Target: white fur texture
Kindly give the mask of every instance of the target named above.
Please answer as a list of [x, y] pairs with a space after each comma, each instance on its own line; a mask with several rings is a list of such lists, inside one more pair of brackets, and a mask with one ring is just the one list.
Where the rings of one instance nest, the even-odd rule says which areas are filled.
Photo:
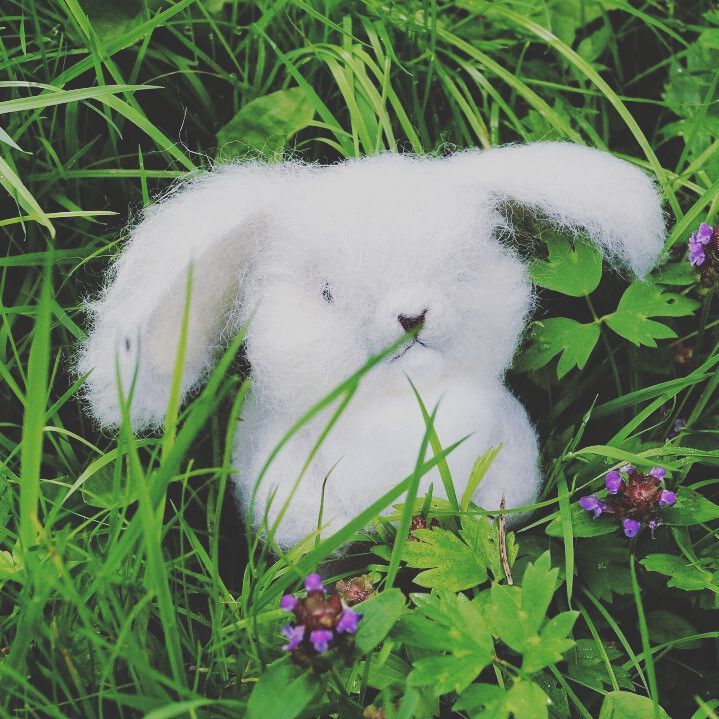
[[[651, 181], [636, 167], [598, 151], [560, 142], [462, 152], [446, 159], [387, 154], [323, 167], [298, 163], [227, 165], [194, 177], [146, 212], [113, 269], [104, 295], [91, 305], [95, 325], [80, 355], [79, 371], [92, 371], [87, 386], [88, 401], [98, 422], [111, 426], [119, 422], [116, 360], [125, 392], [135, 376], [132, 418], [136, 429], [161, 425], [169, 393], [183, 309], [188, 266], [192, 264], [193, 280], [188, 349], [183, 378], [184, 395], [200, 383], [230, 332], [252, 318], [246, 344], [254, 385], [237, 432], [235, 460], [238, 497], [245, 508], [261, 467], [285, 431], [318, 399], [404, 333], [397, 316], [427, 314], [419, 339], [402, 357], [382, 362], [367, 377], [310, 466], [275, 536], [281, 547], [291, 547], [316, 528], [323, 480], [334, 465], [325, 489], [324, 522], [332, 532], [413, 470], [425, 426], [407, 377], [414, 381], [428, 408], [440, 402], [435, 427], [444, 446], [472, 434], [448, 459], [458, 493], [462, 492], [475, 458], [500, 441], [505, 444], [473, 498], [481, 507], [497, 509], [503, 494], [510, 509], [535, 501], [541, 486], [536, 435], [523, 408], [502, 383], [534, 300], [525, 266], [501, 240], [507, 225], [498, 208], [508, 202], [525, 205], [570, 232], [586, 231], [609, 256], [641, 276], [651, 268], [663, 246], [664, 227], [659, 198]], [[278, 455], [259, 489], [255, 522], [261, 519], [272, 494], [269, 519], [275, 519], [329, 415], [325, 413], [301, 430]], [[436, 496], [444, 494], [437, 470], [425, 476], [421, 492], [433, 483]]]

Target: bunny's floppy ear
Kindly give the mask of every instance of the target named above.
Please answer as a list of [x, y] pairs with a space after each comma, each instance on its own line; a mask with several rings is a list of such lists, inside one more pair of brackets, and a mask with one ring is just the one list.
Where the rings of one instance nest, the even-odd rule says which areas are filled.
[[604, 152], [574, 144], [557, 142], [542, 142], [526, 145], [507, 146], [485, 151], [468, 151], [455, 156], [449, 161], [464, 173], [474, 186], [482, 186], [499, 201], [515, 201], [546, 216], [554, 223], [573, 232], [585, 231], [613, 259], [627, 266], [638, 276], [643, 276], [652, 268], [662, 250], [665, 231], [659, 196], [651, 180], [639, 169]]
[[182, 384], [183, 395], [203, 378], [221, 341], [223, 332], [231, 328], [241, 277], [265, 232], [265, 210], [275, 201], [290, 173], [285, 165], [248, 164], [223, 166], [199, 175], [174, 188], [165, 199], [145, 211], [140, 223], [135, 226], [125, 249], [110, 272], [110, 280], [100, 299], [89, 306], [94, 319], [92, 331], [81, 349], [77, 370], [89, 373], [86, 395], [94, 415], [104, 425], [117, 425], [121, 420], [117, 381], [119, 374], [125, 397], [135, 381], [130, 414], [135, 428], [160, 425], [166, 408], [175, 365], [187, 294], [188, 272], [191, 276], [191, 296], [185, 362]]

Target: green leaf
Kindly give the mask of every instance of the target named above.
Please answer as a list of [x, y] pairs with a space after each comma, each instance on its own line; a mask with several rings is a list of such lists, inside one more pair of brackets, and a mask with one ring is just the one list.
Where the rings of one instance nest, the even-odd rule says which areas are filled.
[[549, 698], [536, 683], [523, 679], [517, 679], [507, 695], [505, 702], [505, 707], [512, 712], [514, 719], [547, 719], [548, 713]]
[[2, 550], [0, 553], [0, 581], [13, 578], [23, 570], [23, 562], [21, 557], [16, 554], [17, 553]]
[[567, 317], [557, 317], [532, 323], [529, 334], [532, 342], [515, 360], [515, 369], [522, 371], [536, 370], [542, 367], [558, 354], [562, 353], [557, 366], [557, 376], [560, 380], [574, 367], [583, 368], [600, 337], [600, 328], [596, 323], [583, 324]]
[[586, 242], [576, 242], [572, 244], [569, 239], [552, 232], [542, 238], [548, 247], [548, 260], [533, 260], [529, 266], [529, 272], [532, 279], [539, 286], [574, 297], [583, 297], [593, 292], [600, 283], [602, 275], [602, 258], [598, 250]]
[[104, 44], [112, 42], [142, 23], [145, 19], [144, 7], [151, 11], [162, 5], [162, 0], [125, 0], [125, 2], [117, 2], [117, 0], [79, 0], [82, 8], [87, 14], [91, 22], [93, 30], [101, 39]]
[[709, 589], [719, 593], [719, 585], [714, 583], [714, 577], [712, 573], [691, 564], [683, 557], [670, 554], [655, 553], [649, 555], [639, 562], [649, 571], [660, 573], [669, 577], [668, 586], [690, 591], [697, 591]]
[[510, 689], [506, 692], [496, 685], [482, 684], [474, 684], [466, 689], [454, 705], [454, 710], [467, 712], [474, 719], [506, 719], [511, 715], [516, 719], [546, 719], [548, 715], [549, 698], [538, 684], [523, 678], [517, 678]]
[[628, 287], [620, 300], [616, 311], [603, 318], [607, 325], [618, 334], [638, 346], [643, 345], [656, 348], [656, 339], [676, 338], [676, 333], [667, 325], [648, 319], [655, 316], [664, 317], [678, 317], [692, 314], [699, 305], [696, 301], [678, 294], [664, 292], [662, 288], [650, 282], [637, 281]]
[[[616, 531], [618, 526], [616, 520], [610, 517], [604, 516], [595, 519], [591, 513], [582, 509], [577, 502], [573, 502], [570, 506], [570, 516], [573, 527], [573, 534], [575, 538], [588, 537], [594, 537], [612, 533]], [[545, 532], [549, 537], [563, 537], [561, 521], [561, 517], [559, 515], [547, 525]]]
[[[685, 618], [666, 610], [656, 610], [647, 614], [647, 623], [653, 644], [660, 644], [672, 642], [698, 633], [696, 628]], [[701, 647], [701, 640], [691, 640], [676, 644], [674, 648], [687, 650]]]
[[710, 522], [719, 518], [719, 505], [712, 502], [699, 493], [682, 487], [677, 493], [676, 504], [662, 512], [662, 523], [669, 525], [688, 526], [696, 524]]
[[697, 280], [697, 273], [684, 258], [682, 261], [665, 265], [657, 270], [653, 279], [656, 283], [665, 285], [678, 286], [683, 286], [694, 285]]
[[293, 719], [299, 715], [317, 692], [320, 685], [318, 680], [311, 670], [302, 671], [292, 663], [288, 656], [283, 658], [269, 665], [253, 689], [248, 701], [247, 710], [247, 719], [268, 719], [268, 717], [283, 717], [283, 719]]
[[409, 567], [427, 569], [416, 576], [414, 582], [420, 586], [434, 588], [442, 588], [454, 592], [472, 588], [486, 581], [488, 564], [485, 552], [484, 536], [492, 530], [489, 521], [483, 518], [479, 521], [463, 514], [459, 537], [454, 533], [441, 528], [416, 530], [412, 533], [419, 541], [407, 542], [403, 550], [402, 558]]
[[[652, 699], [626, 691], [613, 691], [606, 694], [599, 715], [599, 719], [642, 719], [655, 719], [656, 716]], [[661, 719], [670, 719], [669, 715], [660, 707], [658, 715]]]
[[[435, 697], [451, 692], [461, 693], [482, 671], [491, 661], [494, 651], [494, 647], [488, 627], [480, 606], [462, 594], [453, 594], [444, 590], [435, 590], [436, 594], [423, 596], [418, 605], [418, 612], [422, 614], [429, 625], [434, 625], [432, 631], [439, 630], [442, 634], [442, 646], [446, 649], [452, 649], [450, 653], [422, 658], [414, 663], [414, 667], [408, 678], [409, 686], [431, 686]], [[411, 633], [407, 638], [411, 646], [412, 638]]]
[[401, 688], [405, 686], [407, 676], [412, 668], [405, 661], [395, 654], [390, 654], [385, 661], [381, 661], [371, 660], [368, 676], [368, 685], [376, 689], [383, 690], [390, 687], [397, 687]]
[[528, 565], [523, 578], [521, 590], [522, 594], [521, 606], [527, 617], [527, 626], [535, 632], [543, 621], [555, 590], [559, 569], [551, 567], [550, 553], [546, 551], [535, 562]]
[[362, 614], [362, 619], [359, 623], [355, 639], [355, 646], [363, 654], [369, 653], [383, 640], [398, 620], [405, 608], [405, 599], [400, 589], [390, 589], [357, 605], [356, 610]]
[[614, 592], [623, 595], [631, 594], [632, 590], [631, 580], [629, 572], [629, 544], [624, 536], [618, 534], [606, 538], [600, 542], [579, 542], [576, 560], [578, 574], [591, 592], [597, 597], [607, 602], [612, 602]]
[[537, 639], [530, 640], [523, 654], [522, 670], [529, 673], [535, 673], [546, 667], [561, 662], [564, 653], [574, 646], [574, 640], [567, 637], [571, 632], [579, 613], [574, 611], [568, 611], [559, 614], [549, 620]]
[[513, 650], [523, 656], [522, 670], [527, 673], [534, 673], [561, 660], [563, 654], [575, 644], [568, 637], [579, 613], [571, 611], [562, 613], [549, 620], [541, 632], [552, 597], [555, 591], [559, 570], [551, 567], [549, 552], [545, 552], [533, 563], [529, 563], [524, 574], [521, 587], [495, 584], [490, 589], [491, 600], [487, 606], [485, 614], [490, 621], [492, 632]]
[[506, 716], [507, 712], [500, 714], [496, 713], [503, 707], [506, 694], [502, 688], [493, 684], [476, 683], [466, 688], [453, 706], [454, 711], [462, 711], [470, 713], [473, 717], [476, 715], [482, 716], [481, 710], [485, 709], [485, 715], [496, 716]]
[[249, 102], [216, 134], [223, 159], [244, 155], [251, 150], [258, 150], [263, 153], [270, 154], [281, 152], [291, 137], [299, 131], [308, 126], [315, 116], [315, 107], [304, 90], [298, 86], [288, 89], [277, 91]]
[[[602, 652], [594, 639], [578, 639], [573, 650], [567, 654], [567, 671], [570, 677], [583, 684], [602, 693], [605, 685], [611, 685], [611, 679]], [[629, 673], [619, 663], [614, 661], [622, 657], [622, 653], [615, 647], [610, 644], [603, 643], [604, 654], [612, 664], [612, 670], [619, 686], [629, 689], [633, 686]]]

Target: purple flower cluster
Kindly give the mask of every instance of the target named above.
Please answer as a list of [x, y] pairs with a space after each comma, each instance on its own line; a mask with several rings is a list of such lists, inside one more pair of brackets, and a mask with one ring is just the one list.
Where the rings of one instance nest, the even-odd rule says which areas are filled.
[[583, 510], [592, 512], [595, 519], [605, 513], [617, 516], [621, 521], [625, 535], [630, 538], [636, 537], [645, 522], [654, 537], [655, 530], [661, 522], [658, 515], [659, 510], [674, 505], [676, 501], [676, 493], [663, 487], [666, 470], [662, 467], [656, 466], [647, 474], [639, 473], [633, 465], [627, 464], [616, 470], [609, 471], [605, 477], [605, 487], [609, 496], [605, 502], [595, 495], [583, 497], [578, 502]]
[[347, 645], [346, 638], [356, 632], [362, 615], [344, 605], [337, 594], [327, 595], [319, 574], [314, 573], [307, 576], [305, 580], [306, 598], [300, 599], [292, 595], [283, 595], [279, 606], [284, 610], [295, 614], [292, 623], [283, 627], [281, 631], [287, 642], [282, 648], [290, 653], [299, 664], [309, 665], [319, 656], [335, 648], [343, 648]]

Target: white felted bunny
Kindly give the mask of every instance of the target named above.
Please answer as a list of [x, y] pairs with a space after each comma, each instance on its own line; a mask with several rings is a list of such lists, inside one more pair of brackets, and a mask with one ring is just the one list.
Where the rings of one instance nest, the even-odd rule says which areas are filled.
[[[417, 341], [372, 369], [314, 458], [274, 536], [281, 547], [290, 547], [316, 529], [323, 483], [332, 467], [324, 495], [323, 523], [331, 533], [413, 471], [426, 427], [408, 376], [429, 408], [440, 402], [434, 426], [444, 446], [470, 435], [447, 459], [460, 495], [476, 458], [496, 443], [505, 443], [473, 498], [482, 508], [497, 509], [504, 494], [508, 509], [536, 501], [541, 484], [536, 435], [523, 407], [502, 383], [534, 300], [526, 267], [501, 238], [508, 226], [498, 208], [507, 202], [524, 205], [570, 233], [586, 232], [610, 258], [642, 277], [652, 266], [662, 249], [664, 230], [659, 198], [651, 181], [640, 170], [603, 152], [570, 144], [550, 142], [460, 153], [445, 159], [387, 154], [325, 166], [294, 163], [225, 165], [190, 179], [146, 211], [113, 269], [104, 295], [93, 305], [94, 327], [80, 354], [79, 370], [91, 371], [86, 394], [96, 418], [105, 426], [120, 423], [117, 375], [127, 391], [137, 371], [131, 414], [135, 429], [160, 426], [169, 396], [185, 302], [188, 267], [193, 269], [188, 341], [182, 386], [185, 395], [203, 380], [226, 339], [244, 322], [249, 321], [246, 349], [252, 368], [253, 387], [237, 431], [235, 454], [237, 493], [245, 508], [264, 461], [289, 428], [320, 398], [412, 327], [421, 327]], [[270, 497], [269, 523], [275, 520], [328, 418], [326, 412], [301, 429], [278, 454], [258, 490], [254, 522], [261, 521]], [[443, 494], [436, 468], [422, 479], [420, 494], [433, 484], [435, 496]]]

